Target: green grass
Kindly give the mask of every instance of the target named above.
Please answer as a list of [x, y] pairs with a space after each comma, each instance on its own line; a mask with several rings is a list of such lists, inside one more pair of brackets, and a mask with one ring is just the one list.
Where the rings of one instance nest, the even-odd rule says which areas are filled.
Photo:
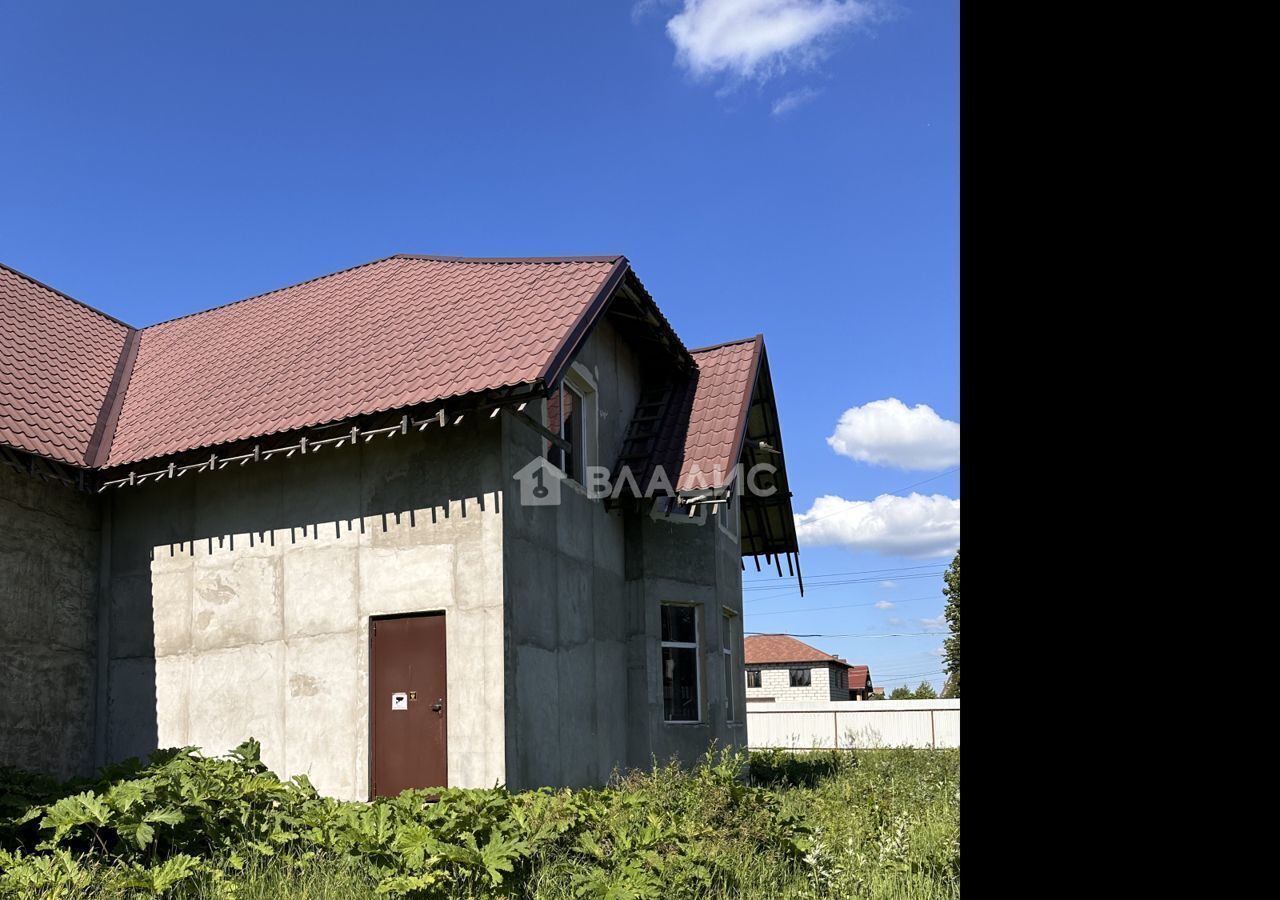
[[416, 791], [368, 805], [321, 799], [303, 779], [281, 782], [262, 767], [252, 741], [230, 759], [207, 759], [185, 750], [107, 772], [96, 782], [61, 785], [8, 771], [0, 775], [0, 896], [128, 898], [159, 895], [186, 900], [416, 897], [618, 898], [776, 897], [781, 898], [955, 898], [959, 896], [959, 753], [953, 750], [767, 752], [741, 756], [711, 754], [693, 770], [670, 764], [618, 778], [605, 790], [527, 792], [511, 795], [502, 790], [444, 791], [438, 804]]

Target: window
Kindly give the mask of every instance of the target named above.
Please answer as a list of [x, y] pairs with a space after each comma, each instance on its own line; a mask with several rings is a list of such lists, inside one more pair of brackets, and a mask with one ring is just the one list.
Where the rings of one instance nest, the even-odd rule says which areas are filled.
[[790, 679], [790, 687], [807, 687], [811, 685], [811, 670], [807, 669], [789, 669]]
[[736, 664], [736, 654], [734, 638], [734, 624], [736, 616], [732, 611], [725, 609], [721, 619], [721, 640], [724, 671], [724, 679], [726, 722], [737, 722], [735, 703], [735, 696], [737, 684], [736, 673], [739, 669]]
[[670, 722], [700, 722], [698, 655], [698, 636], [696, 608], [692, 606], [663, 604], [661, 608], [661, 643], [664, 707], [664, 720]]
[[762, 687], [761, 669], [747, 669], [747, 688], [758, 688]]
[[585, 469], [591, 462], [589, 449], [594, 432], [589, 430], [593, 424], [594, 396], [594, 385], [585, 369], [575, 364], [557, 389], [548, 397], [546, 405], [547, 428], [567, 442], [567, 449], [547, 442], [546, 458], [580, 484], [586, 484]]

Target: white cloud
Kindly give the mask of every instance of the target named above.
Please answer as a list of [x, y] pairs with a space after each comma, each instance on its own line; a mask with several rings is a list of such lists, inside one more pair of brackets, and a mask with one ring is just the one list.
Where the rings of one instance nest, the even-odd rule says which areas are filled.
[[697, 76], [722, 74], [763, 80], [783, 72], [792, 63], [810, 61], [821, 56], [825, 44], [833, 34], [851, 26], [868, 23], [877, 16], [877, 0], [684, 0], [684, 8], [667, 22], [666, 30], [677, 49], [677, 60]]
[[874, 605], [876, 609], [885, 610], [889, 609], [894, 608], [895, 604], [889, 601], [882, 600], [875, 603]]
[[775, 101], [772, 106], [772, 115], [777, 116], [782, 116], [815, 99], [822, 92], [818, 90], [806, 87], [787, 93]]
[[945, 646], [941, 645], [929, 651], [928, 650], [929, 655], [937, 657], [942, 657], [945, 652]]
[[898, 587], [897, 582], [890, 580], [884, 580], [879, 583], [879, 587], [887, 589], [893, 589]]
[[918, 624], [927, 631], [941, 632], [947, 630], [947, 625], [945, 615], [941, 614], [932, 618], [921, 618], [917, 619]]
[[837, 453], [862, 462], [911, 470], [940, 470], [957, 464], [960, 459], [960, 428], [959, 423], [941, 418], [931, 407], [921, 404], [909, 408], [895, 397], [848, 409], [841, 416], [832, 435], [826, 441]]
[[886, 554], [917, 558], [943, 557], [953, 555], [958, 547], [960, 535], [960, 501], [937, 494], [926, 496], [913, 492], [908, 496], [882, 495], [870, 501], [845, 499], [831, 494], [817, 498], [807, 512], [794, 516], [799, 543], [807, 546], [838, 545], [857, 551], [868, 550]]
[[682, 0], [637, 0], [632, 7], [631, 12], [631, 16], [633, 23], [637, 24], [651, 14], [659, 11], [664, 7], [678, 5]]

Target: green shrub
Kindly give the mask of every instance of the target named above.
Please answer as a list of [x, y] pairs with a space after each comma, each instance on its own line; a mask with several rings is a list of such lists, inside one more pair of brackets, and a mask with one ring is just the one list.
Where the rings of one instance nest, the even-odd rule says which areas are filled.
[[709, 752], [694, 768], [672, 763], [616, 776], [605, 789], [510, 792], [503, 789], [413, 791], [363, 804], [323, 798], [302, 775], [283, 782], [263, 766], [257, 742], [250, 740], [224, 758], [208, 758], [189, 748], [164, 751], [103, 770], [97, 779], [61, 783], [9, 770], [0, 773], [0, 896], [56, 898], [165, 896], [199, 898], [412, 896], [421, 897], [668, 898], [760, 896], [958, 896], [958, 754], [948, 751], [881, 751], [751, 754], [749, 770], [743, 754]]

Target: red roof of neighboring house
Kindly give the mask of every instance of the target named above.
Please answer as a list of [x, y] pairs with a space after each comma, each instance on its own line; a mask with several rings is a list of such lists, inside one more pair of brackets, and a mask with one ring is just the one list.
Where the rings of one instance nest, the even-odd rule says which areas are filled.
[[396, 256], [144, 329], [107, 464], [114, 466], [187, 450], [535, 381], [543, 377], [580, 322], [626, 267], [625, 257], [601, 257], [503, 261]]
[[753, 635], [745, 638], [745, 665], [777, 664], [807, 662], [819, 662], [848, 667], [848, 663], [832, 654], [825, 653], [788, 635]]
[[865, 665], [853, 665], [849, 667], [848, 678], [848, 684], [850, 688], [864, 688], [870, 680], [870, 674], [869, 667]]
[[0, 265], [0, 443], [68, 464], [83, 466], [129, 333], [131, 328], [6, 266]]

